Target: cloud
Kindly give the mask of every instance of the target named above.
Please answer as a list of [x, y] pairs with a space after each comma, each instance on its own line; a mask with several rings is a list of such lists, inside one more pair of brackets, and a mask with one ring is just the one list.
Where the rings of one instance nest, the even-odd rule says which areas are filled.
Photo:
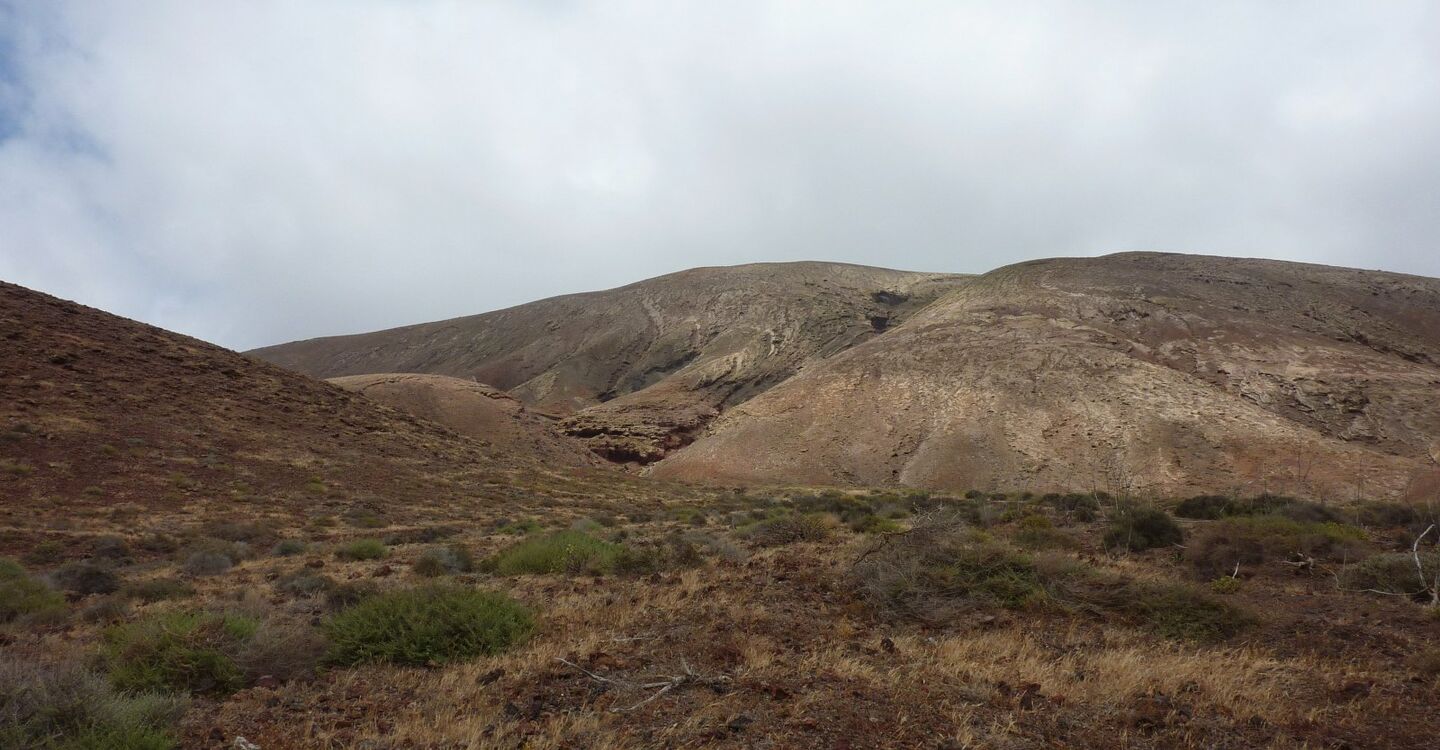
[[355, 0], [228, 3], [0, 3], [0, 277], [238, 348], [473, 313], [560, 293], [601, 288], [691, 266], [811, 258], [940, 271], [980, 271], [1027, 258], [1155, 249], [1302, 260], [1440, 275], [1440, 15], [1431, 3], [1219, 3], [1182, 7], [1151, 3], [492, 3]]

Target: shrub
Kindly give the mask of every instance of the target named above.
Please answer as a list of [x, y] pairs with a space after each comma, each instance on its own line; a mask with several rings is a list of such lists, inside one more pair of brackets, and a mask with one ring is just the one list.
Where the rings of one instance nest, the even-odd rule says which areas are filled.
[[1229, 575], [1222, 576], [1211, 581], [1210, 588], [1213, 593], [1220, 594], [1229, 594], [1237, 592], [1240, 588], [1240, 579]]
[[534, 627], [533, 619], [525, 608], [502, 594], [448, 586], [430, 586], [375, 595], [325, 622], [325, 631], [332, 643], [326, 660], [343, 665], [377, 662], [419, 666], [442, 664], [498, 652], [526, 638]]
[[206, 576], [217, 575], [230, 569], [236, 564], [236, 560], [224, 553], [213, 551], [197, 551], [190, 554], [182, 565], [182, 569], [187, 573], [193, 576]]
[[428, 577], [432, 577], [449, 574], [468, 572], [474, 569], [474, 559], [466, 548], [458, 544], [428, 549], [412, 566], [417, 574]]
[[1199, 495], [1184, 500], [1176, 507], [1175, 515], [1184, 518], [1213, 520], [1236, 514], [1238, 506], [1228, 497], [1216, 495]]
[[1060, 494], [1052, 493], [1044, 496], [1043, 500], [1078, 521], [1087, 522], [1095, 520], [1098, 516], [1100, 506], [1096, 496], [1092, 494], [1072, 493]]
[[1076, 540], [1068, 534], [1055, 528], [1049, 518], [1039, 515], [1030, 515], [1019, 520], [1017, 530], [1010, 536], [1015, 543], [1025, 548], [1034, 550], [1074, 548], [1079, 546]]
[[119, 563], [130, 561], [130, 550], [129, 545], [124, 538], [112, 535], [97, 537], [92, 544], [91, 557]]
[[350, 542], [338, 548], [334, 556], [343, 560], [358, 561], [379, 559], [385, 557], [388, 553], [388, 548], [381, 540], [373, 539], [362, 539]]
[[884, 539], [866, 551], [851, 573], [862, 597], [881, 611], [934, 624], [944, 624], [973, 610], [998, 607], [1012, 609], [1040, 607], [1077, 613], [1106, 614], [1175, 639], [1214, 640], [1228, 637], [1253, 622], [1251, 615], [1192, 587], [1130, 580], [1088, 568], [1063, 555], [1026, 555], [966, 526], [952, 517], [938, 516], [925, 519], [909, 532]]
[[939, 514], [924, 518], [908, 532], [888, 537], [868, 551], [852, 571], [861, 595], [881, 611], [930, 623], [941, 623], [972, 609], [996, 606], [1015, 608], [1040, 601], [1045, 593], [1033, 559], [989, 539], [983, 533], [972, 531], [955, 515]]
[[7, 558], [0, 558], [0, 624], [8, 623], [18, 618], [33, 616], [47, 617], [63, 611], [65, 604], [64, 597], [40, 579], [28, 575], [20, 565]]
[[1321, 558], [1338, 559], [1356, 559], [1364, 555], [1364, 532], [1357, 528], [1334, 523], [1301, 522], [1275, 516], [1226, 518], [1209, 525], [1200, 531], [1187, 547], [1186, 558], [1193, 567], [1204, 576], [1209, 577], [1232, 573], [1236, 565], [1252, 566], [1297, 553]]
[[345, 512], [342, 516], [345, 521], [352, 526], [359, 528], [380, 528], [386, 526], [387, 522], [383, 518], [371, 511], [357, 508]]
[[113, 626], [105, 632], [103, 651], [113, 683], [120, 689], [134, 691], [168, 691], [224, 694], [243, 686], [243, 674], [232, 657], [254, 634], [259, 624], [251, 617], [200, 612], [165, 612], [131, 623]]
[[343, 610], [356, 605], [378, 594], [378, 588], [372, 581], [356, 581], [335, 584], [325, 592], [325, 605], [332, 610]]
[[136, 545], [141, 549], [153, 553], [166, 554], [173, 553], [179, 549], [179, 544], [173, 537], [160, 533], [150, 533], [140, 539]]
[[863, 516], [849, 524], [852, 530], [859, 533], [872, 534], [894, 533], [902, 530], [902, 526], [896, 521], [887, 517], [872, 514]]
[[177, 578], [158, 578], [139, 582], [132, 582], [123, 587], [122, 591], [125, 596], [147, 602], [152, 602], [170, 599], [185, 598], [194, 595], [194, 589], [189, 583]]
[[615, 560], [622, 546], [604, 541], [576, 531], [565, 530], [520, 542], [499, 554], [493, 563], [494, 570], [502, 575], [558, 573], [605, 572], [613, 569]]
[[110, 595], [97, 598], [79, 611], [79, 618], [84, 622], [110, 624], [124, 619], [130, 615], [130, 606], [126, 596], [120, 595]]
[[132, 694], [118, 693], [103, 677], [76, 664], [43, 665], [0, 655], [0, 747], [78, 750], [167, 750], [175, 746], [165, 727], [179, 718], [185, 707], [183, 699], [147, 692]]
[[93, 560], [83, 560], [65, 564], [54, 573], [54, 579], [64, 589], [80, 595], [103, 594], [113, 593], [120, 588], [121, 580], [118, 574], [107, 564]]
[[305, 542], [297, 539], [284, 539], [276, 543], [272, 550], [272, 555], [277, 556], [292, 556], [302, 554], [305, 552], [308, 546]]
[[1183, 541], [1183, 532], [1171, 517], [1161, 509], [1147, 506], [1125, 506], [1116, 511], [1102, 541], [1106, 549], [1137, 551], [1178, 544]]
[[1108, 610], [1170, 638], [1207, 642], [1223, 640], [1232, 636], [1254, 623], [1254, 618], [1246, 612], [1218, 599], [1195, 587], [1179, 584], [1130, 581], [1117, 588], [1105, 590], [1098, 596], [1098, 602]]
[[24, 555], [24, 560], [27, 564], [45, 566], [59, 562], [64, 557], [65, 549], [63, 544], [57, 540], [52, 539], [39, 542], [29, 551]]
[[291, 620], [272, 619], [266, 621], [240, 649], [235, 660], [246, 681], [251, 683], [262, 677], [269, 676], [284, 681], [313, 678], [327, 650], [327, 644], [323, 634], [307, 624]]
[[[523, 519], [516, 522], [505, 521], [503, 520], [497, 523], [495, 533], [519, 536], [525, 536], [538, 531], [542, 529], [541, 523], [533, 519]], [[635, 520], [635, 513], [630, 515], [631, 521]]]
[[[1420, 579], [1420, 573], [1416, 566], [1415, 558], [1410, 551], [1379, 554], [1345, 567], [1340, 573], [1340, 584], [1346, 588], [1425, 598], [1426, 586]], [[1433, 581], [1440, 566], [1440, 551], [1421, 552], [1420, 561], [1428, 580]]]
[[274, 588], [281, 593], [308, 598], [332, 591], [337, 585], [335, 581], [329, 577], [307, 568], [301, 569], [280, 577], [274, 584]]
[[831, 526], [823, 516], [811, 514], [795, 514], [781, 516], [761, 522], [747, 532], [750, 539], [761, 546], [778, 546], [801, 542], [816, 542], [828, 540], [831, 535]]
[[263, 544], [273, 539], [275, 535], [273, 528], [267, 523], [258, 521], [218, 520], [205, 524], [204, 531], [207, 536], [217, 539], [232, 542], [243, 542], [249, 544]]

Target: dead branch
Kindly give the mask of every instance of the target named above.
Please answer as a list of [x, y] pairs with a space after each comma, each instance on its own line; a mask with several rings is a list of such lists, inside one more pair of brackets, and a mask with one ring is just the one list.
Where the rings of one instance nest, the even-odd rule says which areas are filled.
[[651, 695], [630, 706], [610, 709], [611, 713], [628, 713], [652, 702], [675, 689], [689, 686], [722, 687], [730, 682], [729, 676], [705, 676], [695, 672], [683, 658], [681, 662], [683, 673], [665, 679], [642, 683], [607, 677], [597, 674], [563, 658], [555, 660], [579, 671], [597, 682], [637, 690], [654, 690]]

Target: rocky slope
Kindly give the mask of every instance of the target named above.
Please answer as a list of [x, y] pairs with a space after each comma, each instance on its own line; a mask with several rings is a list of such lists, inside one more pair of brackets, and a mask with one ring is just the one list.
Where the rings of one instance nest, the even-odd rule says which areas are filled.
[[840, 354], [724, 414], [699, 441], [654, 467], [657, 476], [710, 480], [882, 484], [943, 488], [1099, 489], [1166, 493], [1277, 490], [1319, 496], [1395, 495], [1431, 467], [1440, 436], [1440, 279], [1289, 263], [1162, 254], [1123, 254], [1099, 258], [1046, 260], [1007, 267], [977, 278], [884, 335]]
[[964, 280], [960, 276], [896, 271], [833, 263], [787, 263], [694, 269], [606, 291], [558, 297], [481, 315], [366, 334], [303, 341], [255, 350], [253, 355], [317, 377], [378, 373], [419, 372], [453, 376], [488, 384], [518, 397], [535, 410], [566, 417], [560, 428], [585, 442], [596, 453], [618, 462], [650, 463], [690, 441], [715, 415], [792, 376], [804, 363], [831, 355], [874, 337]]

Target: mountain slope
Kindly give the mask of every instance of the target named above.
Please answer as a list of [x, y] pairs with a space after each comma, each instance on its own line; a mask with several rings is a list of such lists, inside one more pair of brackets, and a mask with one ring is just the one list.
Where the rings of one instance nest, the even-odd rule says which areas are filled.
[[537, 410], [568, 416], [561, 429], [588, 442], [593, 451], [617, 461], [651, 462], [682, 445], [725, 408], [745, 400], [794, 374], [807, 361], [839, 352], [871, 338], [964, 280], [959, 276], [896, 271], [843, 264], [806, 262], [695, 269], [606, 291], [557, 297], [481, 315], [366, 334], [303, 341], [255, 350], [254, 356], [319, 377], [376, 373], [417, 372], [467, 378], [507, 391]]
[[825, 361], [722, 416], [703, 438], [654, 467], [655, 476], [712, 480], [898, 484], [949, 489], [1003, 487], [1043, 490], [1082, 487], [1160, 492], [1278, 489], [1312, 495], [1400, 492], [1413, 475], [1432, 465], [1430, 455], [1440, 436], [1440, 280], [1290, 263], [1158, 254], [1122, 254], [1109, 257], [1040, 261], [1011, 266], [977, 278], [882, 336]]
[[[330, 385], [222, 348], [12, 285], [0, 283], [0, 503], [0, 524], [18, 528], [62, 518], [72, 528], [123, 511], [151, 521], [240, 512], [252, 519], [274, 514], [323, 515], [363, 509], [397, 521], [422, 518], [448, 503], [475, 504], [528, 498], [573, 481], [550, 473], [530, 451], [508, 452]], [[587, 479], [585, 492], [604, 494], [608, 478]], [[0, 548], [24, 539], [7, 532], [0, 534]]]
[[475, 382], [445, 376], [405, 373], [346, 376], [329, 379], [331, 383], [396, 409], [446, 426], [461, 434], [499, 447], [508, 453], [530, 456], [549, 465], [572, 466], [594, 466], [602, 462], [578, 442], [560, 435], [551, 420], [528, 410], [519, 400], [497, 389]]

